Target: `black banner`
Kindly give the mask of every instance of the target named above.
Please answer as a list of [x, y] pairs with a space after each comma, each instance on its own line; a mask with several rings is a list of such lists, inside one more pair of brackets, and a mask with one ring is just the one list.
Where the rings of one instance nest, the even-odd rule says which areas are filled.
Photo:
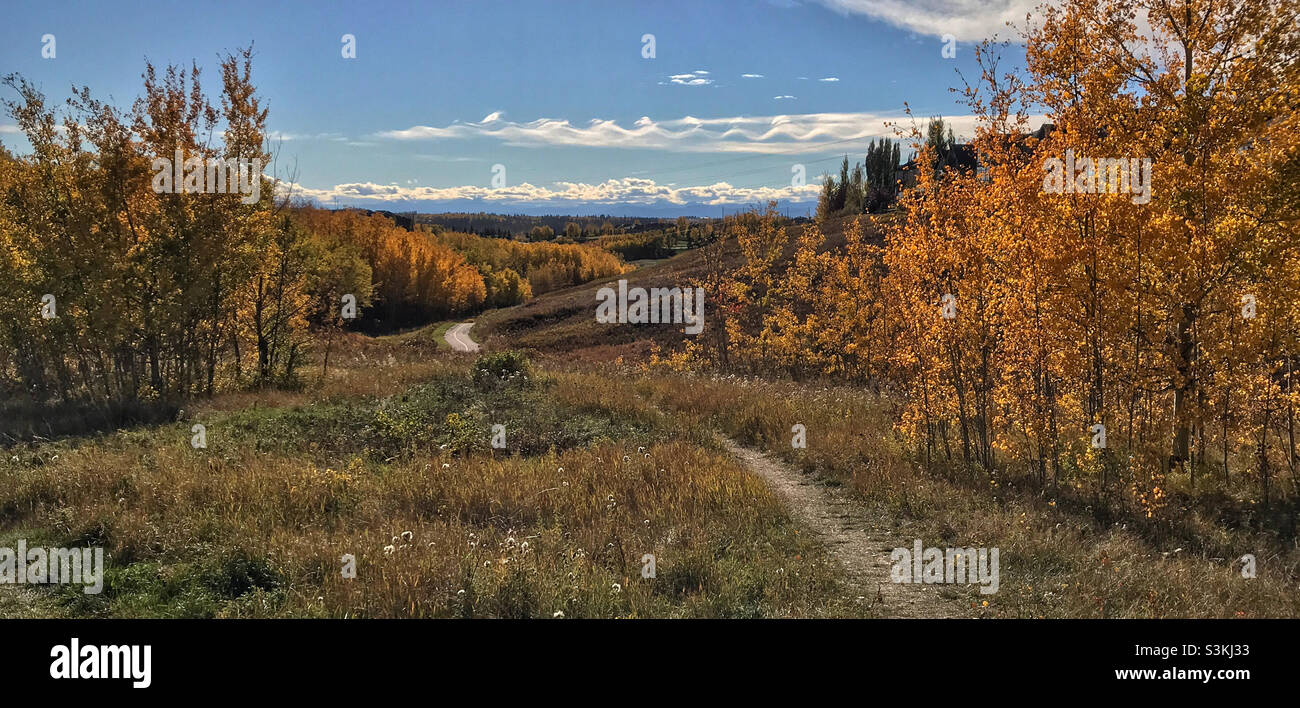
[[365, 694], [374, 688], [427, 690], [433, 682], [453, 681], [473, 690], [563, 694], [568, 683], [596, 681], [633, 694], [668, 681], [740, 681], [744, 690], [780, 676], [829, 688], [836, 682], [921, 687], [920, 698], [942, 685], [987, 696], [987, 690], [1033, 686], [1123, 694], [1214, 689], [1238, 690], [1283, 685], [1294, 676], [1293, 621], [981, 621], [977, 620], [769, 621], [696, 620], [602, 621], [195, 620], [11, 620], [0, 623], [8, 640], [0, 643], [0, 662], [10, 680], [49, 696], [75, 691], [192, 695], [196, 686], [215, 696], [263, 685], [285, 691]]

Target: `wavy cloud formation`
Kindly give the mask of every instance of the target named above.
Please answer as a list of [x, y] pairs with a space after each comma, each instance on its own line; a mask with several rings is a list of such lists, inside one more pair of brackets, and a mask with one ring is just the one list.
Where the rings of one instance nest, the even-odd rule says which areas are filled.
[[736, 187], [726, 182], [686, 187], [659, 184], [649, 179], [626, 177], [593, 184], [560, 181], [546, 187], [526, 183], [500, 188], [494, 188], [472, 185], [444, 188], [363, 183], [340, 184], [328, 189], [313, 189], [287, 182], [277, 183], [277, 194], [309, 198], [324, 206], [338, 206], [361, 202], [376, 203], [439, 202], [472, 200], [503, 204], [549, 205], [637, 204], [642, 205], [678, 205], [693, 204], [716, 205], [744, 205], [772, 200], [805, 202], [817, 200], [821, 186], [814, 181], [801, 187]]
[[[445, 141], [484, 138], [494, 139], [515, 147], [544, 147], [557, 146], [660, 150], [674, 152], [800, 154], [823, 152], [828, 148], [841, 149], [849, 141], [895, 136], [893, 124], [912, 125], [907, 116], [869, 113], [827, 113], [709, 118], [686, 117], [660, 121], [643, 116], [627, 127], [613, 120], [593, 119], [585, 125], [574, 125], [567, 120], [544, 118], [522, 123], [504, 120], [502, 112], [497, 110], [478, 122], [456, 122], [445, 127], [419, 126], [378, 133], [379, 138], [404, 141]], [[944, 117], [958, 135], [973, 137], [977, 119], [973, 116]], [[778, 99], [790, 99], [794, 96], [777, 96]]]

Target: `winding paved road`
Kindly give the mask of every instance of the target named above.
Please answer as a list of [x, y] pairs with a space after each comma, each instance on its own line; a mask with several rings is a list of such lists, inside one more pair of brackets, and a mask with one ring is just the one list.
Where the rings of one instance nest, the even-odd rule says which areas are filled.
[[475, 352], [479, 351], [479, 345], [470, 338], [469, 332], [474, 323], [472, 322], [465, 322], [454, 325], [445, 332], [445, 339], [452, 349], [459, 352]]

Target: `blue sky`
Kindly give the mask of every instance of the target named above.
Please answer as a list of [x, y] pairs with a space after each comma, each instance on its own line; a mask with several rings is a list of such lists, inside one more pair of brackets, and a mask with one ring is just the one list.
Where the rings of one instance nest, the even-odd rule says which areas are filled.
[[[279, 178], [296, 165], [298, 190], [326, 206], [353, 205], [400, 210], [715, 215], [773, 197], [801, 212], [815, 197], [818, 174], [836, 169], [844, 152], [857, 161], [871, 137], [893, 134], [884, 121], [901, 119], [905, 101], [919, 117], [940, 114], [954, 119], [960, 134], [971, 128], [949, 87], [961, 84], [957, 71], [976, 78], [973, 43], [995, 32], [1008, 37], [1003, 20], [1025, 16], [1021, 0], [939, 2], [935, 0], [770, 0], [447, 2], [229, 2], [197, 4], [166, 2], [39, 2], [8, 9], [0, 33], [0, 73], [19, 72], [60, 103], [75, 83], [125, 109], [140, 92], [142, 65], [200, 62], [209, 93], [215, 96], [217, 55], [254, 43], [254, 81], [270, 110], [269, 127], [279, 139]], [[21, 154], [27, 147], [7, 116], [0, 116], [0, 141]], [[55, 35], [56, 58], [41, 58], [42, 35]], [[344, 34], [356, 37], [356, 59], [341, 57]], [[943, 58], [944, 34], [958, 40], [956, 58]], [[792, 187], [794, 165], [803, 165], [809, 187]], [[495, 165], [504, 166], [505, 187], [492, 186]], [[654, 35], [654, 58], [644, 57], [646, 34]]]

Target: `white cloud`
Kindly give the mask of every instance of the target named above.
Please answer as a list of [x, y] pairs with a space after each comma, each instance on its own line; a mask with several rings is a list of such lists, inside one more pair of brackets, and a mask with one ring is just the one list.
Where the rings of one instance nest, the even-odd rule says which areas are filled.
[[427, 161], [455, 163], [462, 162], [482, 162], [483, 160], [479, 158], [463, 156], [451, 156], [432, 154], [416, 154], [411, 156], [415, 159]]
[[790, 95], [780, 95], [772, 97], [775, 100], [779, 100], [794, 99], [797, 97]]
[[684, 74], [671, 75], [669, 78], [670, 82], [674, 84], [694, 86], [701, 85], [708, 85], [713, 83], [712, 79], [707, 78], [709, 71], [698, 71]]
[[838, 82], [840, 78], [834, 77], [825, 77], [818, 80], [821, 82]]
[[[657, 121], [644, 115], [627, 127], [613, 120], [595, 119], [576, 125], [567, 120], [543, 118], [527, 122], [503, 120], [498, 112], [490, 115], [494, 120], [476, 123], [456, 122], [444, 127], [420, 126], [381, 132], [374, 138], [403, 141], [445, 141], [475, 139], [492, 139], [514, 147], [572, 147], [609, 148], [701, 153], [815, 153], [851, 140], [895, 136], [894, 129], [887, 122], [911, 126], [912, 120], [899, 114], [857, 112], [853, 113], [822, 113], [700, 118], [691, 116]], [[973, 137], [977, 118], [968, 116], [944, 117], [958, 135]], [[795, 96], [779, 94], [774, 100], [792, 100]], [[916, 122], [923, 125], [925, 117], [917, 116]]]
[[560, 181], [547, 188], [528, 183], [497, 189], [474, 185], [442, 188], [361, 183], [340, 184], [328, 189], [313, 189], [286, 182], [277, 183], [277, 193], [309, 198], [324, 206], [346, 205], [359, 202], [398, 203], [417, 201], [436, 202], [459, 200], [478, 200], [501, 204], [567, 205], [668, 204], [744, 205], [772, 200], [793, 201], [816, 201], [821, 185], [815, 181], [800, 187], [736, 187], [726, 182], [684, 187], [661, 185], [650, 179], [625, 177], [594, 184]]
[[865, 15], [918, 33], [940, 37], [949, 33], [961, 41], [980, 41], [996, 34], [1005, 39], [1013, 39], [1016, 35], [1005, 23], [1012, 22], [1019, 26], [1023, 25], [1027, 14], [1044, 0], [819, 0], [825, 5], [841, 13]]
[[[18, 125], [12, 124], [0, 124], [0, 134], [7, 134], [24, 135], [22, 130]], [[66, 135], [68, 131], [67, 125], [61, 123], [54, 126], [54, 131], [62, 135]], [[87, 128], [85, 124], [79, 123], [80, 128], [84, 131]]]
[[741, 74], [742, 78], [764, 78], [764, 75], [760, 74], [752, 74], [746, 73], [748, 74]]
[[298, 133], [279, 131], [268, 131], [267, 138], [273, 141], [281, 141], [285, 142], [307, 140], [329, 140], [338, 142], [342, 142], [348, 139], [337, 133], [318, 133], [314, 134], [304, 133]]

